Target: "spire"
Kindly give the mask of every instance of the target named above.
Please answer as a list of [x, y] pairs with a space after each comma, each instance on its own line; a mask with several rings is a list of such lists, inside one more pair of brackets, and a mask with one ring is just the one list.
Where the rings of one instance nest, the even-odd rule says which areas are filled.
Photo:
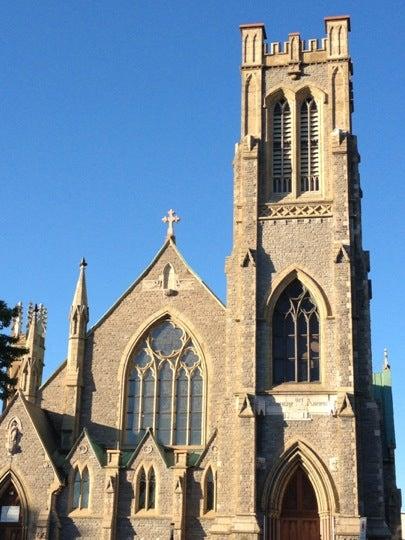
[[87, 263], [84, 257], [83, 257], [80, 263], [80, 270], [72, 305], [74, 307], [79, 306], [83, 306], [88, 307], [87, 292], [85, 273], [85, 270]]
[[383, 369], [385, 370], [390, 369], [390, 366], [388, 356], [388, 352], [387, 348], [384, 348], [384, 358]]

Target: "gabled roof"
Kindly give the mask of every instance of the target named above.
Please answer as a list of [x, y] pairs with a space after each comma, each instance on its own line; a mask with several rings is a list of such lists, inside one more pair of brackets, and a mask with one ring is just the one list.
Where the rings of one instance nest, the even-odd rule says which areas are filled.
[[162, 247], [155, 256], [152, 261], [142, 273], [118, 299], [96, 323], [89, 329], [88, 334], [92, 333], [96, 329], [100, 326], [117, 307], [134, 289], [152, 269], [163, 254], [168, 248], [172, 248], [179, 259], [185, 266], [190, 273], [212, 297], [219, 305], [224, 310], [225, 306], [222, 302], [200, 277], [188, 264], [178, 249], [174, 241], [170, 238], [165, 241]]
[[100, 466], [100, 467], [104, 467], [107, 463], [107, 454], [104, 447], [98, 444], [90, 435], [87, 429], [84, 428], [70, 450], [65, 459], [65, 461], [69, 461], [72, 456], [77, 448], [79, 444], [82, 440], [87, 439], [88, 442]]
[[60, 484], [63, 484], [63, 480], [59, 468], [62, 464], [63, 460], [62, 456], [58, 452], [54, 434], [44, 411], [38, 406], [26, 400], [22, 392], [19, 389], [15, 394], [3, 413], [0, 419], [1, 424], [17, 401], [20, 400], [26, 413], [30, 420], [48, 459], [54, 471], [56, 477]]
[[122, 463], [121, 461], [123, 467], [129, 467], [133, 462], [148, 439], [150, 439], [154, 445], [157, 449], [166, 467], [172, 466], [174, 462], [174, 458], [173, 453], [171, 450], [165, 448], [158, 443], [153, 434], [152, 430], [149, 427], [139, 442], [135, 450], [131, 452], [124, 452], [122, 456]]

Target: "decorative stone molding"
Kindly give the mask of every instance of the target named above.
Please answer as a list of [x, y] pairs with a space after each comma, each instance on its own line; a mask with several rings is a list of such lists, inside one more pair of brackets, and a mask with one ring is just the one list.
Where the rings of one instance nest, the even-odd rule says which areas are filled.
[[294, 204], [268, 204], [261, 206], [259, 219], [281, 219], [304, 218], [309, 218], [332, 217], [332, 203], [296, 203]]

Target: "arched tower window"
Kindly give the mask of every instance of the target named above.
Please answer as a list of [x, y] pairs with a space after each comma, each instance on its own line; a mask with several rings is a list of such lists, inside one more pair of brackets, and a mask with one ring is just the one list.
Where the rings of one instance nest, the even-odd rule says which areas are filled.
[[272, 164], [273, 193], [290, 193], [292, 188], [291, 141], [291, 114], [289, 104], [285, 99], [282, 99], [274, 105], [273, 120], [273, 141]]
[[319, 314], [317, 306], [309, 292], [299, 280], [295, 279], [286, 288], [280, 296], [275, 306], [272, 323], [273, 340], [273, 384], [280, 384], [286, 382], [315, 382], [320, 380], [319, 359], [320, 342], [319, 335]]
[[135, 444], [147, 428], [154, 430], [157, 438], [163, 445], [202, 445], [203, 423], [204, 378], [204, 365], [197, 348], [190, 335], [168, 317], [167, 318], [155, 325], [147, 332], [135, 350], [128, 369], [125, 429], [127, 444]]
[[300, 113], [300, 192], [306, 192], [319, 191], [319, 118], [317, 105], [313, 97], [309, 97], [302, 102]]

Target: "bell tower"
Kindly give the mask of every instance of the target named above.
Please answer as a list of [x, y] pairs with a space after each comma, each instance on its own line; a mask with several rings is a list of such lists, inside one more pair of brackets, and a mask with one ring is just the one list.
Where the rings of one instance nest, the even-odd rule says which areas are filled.
[[[282, 540], [280, 530], [296, 518], [288, 513], [283, 495], [291, 489], [309, 489], [314, 496], [314, 527], [324, 539], [336, 538], [342, 540], [358, 538], [366, 517], [368, 538], [391, 538], [384, 510], [384, 484], [382, 474], [382, 452], [377, 405], [373, 399], [369, 310], [371, 287], [368, 279], [369, 255], [362, 246], [359, 164], [356, 138], [352, 131], [352, 69], [348, 41], [351, 20], [346, 16], [325, 18], [326, 37], [303, 40], [298, 32], [291, 33], [285, 43], [267, 43], [266, 31], [262, 23], [241, 25], [242, 56], [241, 69], [241, 140], [236, 146], [234, 162], [234, 244], [226, 266], [228, 281], [228, 366], [233, 366], [238, 419], [234, 421], [234, 430], [243, 445], [239, 448], [238, 471], [241, 481], [235, 512], [251, 525], [244, 528], [255, 538], [255, 526], [268, 531], [269, 538]], [[254, 461], [243, 458], [251, 453], [257, 457]], [[305, 539], [303, 529], [298, 536]]]

